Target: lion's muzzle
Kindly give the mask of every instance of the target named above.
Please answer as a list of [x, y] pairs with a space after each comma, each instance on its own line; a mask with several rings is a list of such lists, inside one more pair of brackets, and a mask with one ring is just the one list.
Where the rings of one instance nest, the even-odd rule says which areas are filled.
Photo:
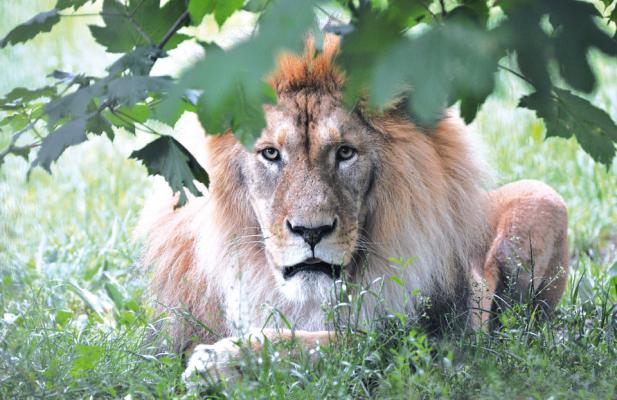
[[286, 220], [286, 226], [293, 234], [298, 235], [310, 246], [312, 251], [314, 252], [315, 246], [325, 237], [335, 231], [337, 220], [335, 217], [331, 224], [322, 225], [315, 227], [309, 227], [300, 225], [296, 225], [292, 224], [289, 220]]

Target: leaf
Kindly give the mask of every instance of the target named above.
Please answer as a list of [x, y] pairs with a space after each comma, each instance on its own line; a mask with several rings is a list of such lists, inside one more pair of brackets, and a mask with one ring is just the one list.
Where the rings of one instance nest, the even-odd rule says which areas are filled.
[[166, 56], [165, 52], [161, 51], [158, 47], [151, 45], [147, 45], [138, 47], [124, 55], [114, 62], [113, 64], [106, 68], [110, 75], [116, 75], [127, 70], [136, 75], [148, 75], [151, 69], [154, 64], [153, 60]]
[[0, 154], [0, 167], [3, 165], [5, 157], [10, 154], [12, 155], [22, 157], [27, 163], [31, 147], [32, 146], [17, 146], [12, 144]]
[[595, 78], [587, 57], [590, 48], [595, 47], [610, 55], [617, 55], [617, 42], [610, 38], [608, 34], [597, 25], [594, 19], [601, 16], [593, 4], [577, 1], [562, 1], [557, 5], [550, 8], [550, 22], [555, 28], [555, 33], [553, 39], [556, 59], [557, 59], [561, 74], [571, 87], [584, 92], [590, 92], [595, 87]]
[[86, 129], [87, 119], [82, 117], [68, 122], [57, 129], [44, 138], [37, 156], [31, 167], [39, 166], [51, 173], [50, 167], [52, 162], [56, 161], [63, 152], [69, 147], [83, 142], [87, 140]]
[[174, 193], [179, 192], [180, 194], [177, 206], [181, 206], [185, 204], [187, 199], [184, 188], [187, 188], [193, 195], [198, 196], [202, 195], [193, 182], [193, 180], [197, 180], [207, 186], [209, 183], [209, 178], [206, 172], [188, 150], [172, 137], [164, 135], [131, 154], [130, 158], [138, 159], [142, 161], [146, 167], [150, 175], [159, 175], [163, 176], [170, 186]]
[[68, 72], [58, 70], [54, 70], [53, 72], [48, 75], [47, 76], [58, 80], [63, 82], [67, 82], [73, 80], [75, 77], [75, 75]]
[[243, 8], [248, 11], [256, 13], [259, 13], [264, 11], [272, 1], [273, 0], [249, 0]]
[[174, 33], [171, 37], [167, 42], [163, 48], [163, 50], [167, 51], [171, 50], [175, 48], [181, 43], [187, 40], [191, 40], [195, 37], [189, 35], [178, 33]]
[[162, 93], [168, 89], [170, 84], [170, 79], [163, 77], [137, 76], [127, 76], [112, 80], [108, 83], [107, 88], [109, 98], [115, 101], [130, 107], [143, 100], [147, 97], [150, 92]]
[[125, 300], [124, 296], [116, 284], [110, 282], [106, 282], [104, 286], [107, 294], [113, 302], [115, 306], [119, 309], [125, 308], [124, 307]]
[[502, 38], [505, 47], [516, 52], [518, 67], [521, 72], [533, 85], [537, 90], [546, 93], [550, 92], [552, 85], [551, 77], [548, 70], [549, 58], [551, 51], [551, 41], [549, 37], [540, 25], [542, 14], [540, 10], [530, 6], [529, 9], [522, 7], [513, 9], [505, 22], [495, 29], [495, 35]]
[[[159, 0], [129, 0], [127, 6], [116, 0], [103, 0], [103, 19], [105, 27], [90, 25], [90, 31], [97, 42], [105, 47], [110, 53], [125, 53], [137, 46], [154, 45], [161, 41], [167, 32], [185, 11], [184, 0], [170, 0], [161, 9]], [[172, 42], [177, 45], [180, 41], [176, 40]], [[167, 51], [172, 47], [166, 46]]]
[[70, 311], [68, 310], [59, 309], [61, 310], [56, 311], [54, 320], [56, 324], [60, 326], [64, 326], [66, 323], [70, 321], [74, 314]]
[[410, 113], [421, 125], [431, 125], [440, 118], [444, 109], [455, 101], [461, 98], [461, 112], [467, 123], [472, 121], [479, 106], [494, 89], [494, 74], [497, 69], [498, 54], [491, 33], [468, 24], [451, 23], [442, 27], [435, 27], [411, 39], [405, 39], [381, 57], [373, 73], [370, 89], [370, 100], [375, 105], [382, 106], [403, 91], [410, 92]]
[[86, 289], [81, 287], [75, 281], [71, 280], [67, 283], [67, 288], [76, 294], [84, 303], [87, 307], [99, 317], [101, 317], [104, 313], [104, 306], [99, 297], [92, 292]]
[[[155, 44], [149, 42], [148, 38], [144, 38], [136, 26], [129, 19], [130, 12], [126, 7], [116, 0], [104, 0], [103, 4], [102, 15], [105, 26], [103, 27], [92, 25], [89, 27], [92, 35], [97, 42], [105, 47], [108, 53], [125, 53], [129, 51], [136, 45], [151, 44]], [[144, 0], [149, 4], [152, 0]]]
[[402, 287], [405, 287], [406, 285], [404, 281], [399, 277], [395, 275], [391, 276], [390, 275], [390, 280], [394, 282], [398, 285]]
[[[81, 7], [87, 2], [90, 0], [58, 0], [56, 5], [55, 8], [59, 10], [62, 10], [71, 7], [75, 10], [76, 10]], [[96, 0], [91, 0], [89, 1], [93, 2]]]
[[[202, 91], [203, 100], [198, 110], [201, 122], [215, 130], [208, 133], [223, 132], [230, 128], [237, 130], [244, 143], [251, 143], [260, 133], [265, 124], [261, 108], [264, 102], [270, 101], [271, 97], [264, 89], [264, 78], [272, 69], [274, 62], [273, 55], [283, 48], [292, 49], [299, 49], [305, 34], [314, 19], [313, 10], [313, 1], [280, 0], [274, 3], [263, 14], [257, 35], [226, 52], [213, 48], [204, 60], [197, 63], [186, 71], [157, 110], [157, 117], [165, 121], [170, 121], [178, 117], [179, 111], [183, 108], [184, 94], [190, 89]], [[235, 104], [232, 99], [240, 95], [240, 101]]]
[[191, 0], [188, 5], [188, 9], [191, 19], [191, 24], [195, 25], [199, 25], [206, 14], [214, 14], [215, 20], [219, 26], [222, 26], [227, 19], [236, 11], [242, 8], [244, 4], [244, 0]]
[[56, 24], [60, 21], [60, 17], [56, 8], [49, 11], [40, 13], [29, 20], [11, 30], [4, 38], [0, 40], [0, 48], [4, 48], [9, 44], [15, 44], [25, 42], [33, 38], [43, 32], [49, 32], [53, 27]]
[[235, 135], [247, 148], [251, 148], [256, 138], [256, 133], [260, 132], [265, 123], [262, 107], [263, 103], [272, 101], [275, 97], [270, 87], [264, 83], [262, 84], [263, 96], [257, 101], [253, 101], [247, 95], [241, 82], [238, 82], [234, 90], [230, 91], [225, 99], [218, 98], [210, 102], [210, 97], [206, 95], [202, 95], [197, 105], [198, 115], [203, 127], [207, 132], [214, 133], [223, 133], [228, 129], [232, 129]]
[[55, 70], [50, 74], [46, 76], [59, 80], [61, 83], [65, 83], [69, 85], [77, 84], [81, 87], [90, 85], [90, 84], [93, 79], [92, 77], [82, 74], [75, 75], [71, 73], [59, 70]]
[[91, 370], [95, 367], [103, 355], [104, 349], [100, 346], [95, 345], [77, 344], [75, 348], [76, 353], [76, 357], [73, 362], [70, 372], [73, 377], [80, 377], [89, 375]]
[[197, 105], [201, 91], [187, 90], [185, 95], [178, 101], [174, 103], [168, 101], [169, 104], [175, 106], [175, 108], [171, 108], [164, 109], [158, 108], [154, 110], [154, 118], [170, 126], [174, 126], [183, 114], [187, 111], [197, 113], [196, 105]]
[[119, 108], [119, 111], [124, 115], [137, 122], [142, 123], [146, 122], [150, 116], [150, 111], [149, 107], [145, 104], [138, 104], [130, 108], [125, 106]]
[[214, 16], [216, 21], [219, 26], [222, 26], [227, 19], [236, 11], [242, 8], [245, 0], [216, 0], [216, 7], [214, 11]]
[[107, 137], [112, 141], [114, 137], [114, 133], [111, 122], [106, 118], [100, 114], [96, 113], [94, 116], [89, 119], [86, 125], [86, 131], [92, 133], [99, 135], [105, 133]]
[[[339, 59], [348, 76], [345, 89], [345, 101], [348, 106], [353, 106], [371, 80], [374, 68], [384, 54], [391, 52], [390, 56], [394, 56], [397, 50], [393, 50], [398, 44], [401, 39], [401, 28], [400, 24], [391, 23], [389, 15], [385, 12], [376, 12], [367, 7], [360, 9], [360, 14], [355, 22], [356, 28], [346, 36], [343, 42]], [[371, 98], [372, 104], [380, 103], [384, 101]]]
[[538, 116], [544, 120], [547, 130], [546, 137], [554, 136], [568, 138], [574, 134], [582, 148], [595, 160], [604, 164], [609, 168], [615, 155], [615, 143], [617, 143], [617, 127], [609, 115], [604, 111], [596, 107], [586, 100], [566, 90], [556, 88], [554, 96], [544, 95], [536, 92], [526, 96], [520, 100], [519, 106], [534, 110]]
[[[108, 110], [103, 110], [102, 115], [115, 127], [124, 129], [130, 133], [135, 134], [135, 124], [127, 118], [123, 117], [119, 112], [112, 112]], [[123, 106], [117, 109], [119, 110], [123, 110]]]
[[203, 19], [205, 15], [212, 13], [216, 4], [216, 0], [190, 0], [188, 7], [189, 14], [191, 19], [191, 25], [199, 25]]
[[4, 98], [0, 99], [0, 108], [2, 108], [6, 105], [17, 103], [23, 103], [27, 102], [43, 97], [50, 98], [54, 97], [57, 93], [55, 86], [46, 86], [41, 88], [35, 89], [28, 89], [19, 87], [14, 89], [6, 95]]
[[48, 120], [47, 122], [49, 127], [53, 126], [55, 123], [68, 116], [76, 117], [80, 117], [85, 115], [89, 104], [94, 97], [102, 96], [103, 92], [104, 86], [98, 83], [90, 86], [83, 87], [68, 95], [56, 99], [52, 101], [45, 106], [45, 112], [48, 116]]

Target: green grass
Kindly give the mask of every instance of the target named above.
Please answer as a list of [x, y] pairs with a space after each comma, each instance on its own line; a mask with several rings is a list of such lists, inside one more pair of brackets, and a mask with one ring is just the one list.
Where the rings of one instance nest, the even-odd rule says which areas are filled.
[[[385, 329], [360, 335], [344, 335], [334, 346], [319, 348], [312, 356], [302, 352], [289, 356], [280, 356], [290, 344], [267, 345], [259, 355], [248, 354], [241, 361], [244, 376], [238, 381], [202, 388], [207, 395], [244, 398], [493, 398], [617, 398], [617, 356], [614, 349], [617, 329], [617, 165], [608, 170], [592, 161], [573, 140], [553, 139], [543, 142], [544, 126], [527, 111], [515, 109], [517, 97], [526, 90], [516, 79], [502, 74], [498, 92], [484, 106], [472, 128], [486, 144], [487, 153], [497, 170], [496, 185], [522, 178], [539, 178], [559, 190], [569, 207], [569, 230], [572, 256], [570, 282], [553, 320], [547, 324], [537, 323], [524, 305], [501, 316], [504, 328], [491, 334], [479, 333], [439, 339], [427, 338], [421, 331], [403, 328], [407, 321], [391, 320]], [[101, 138], [67, 152], [50, 175], [34, 170], [29, 181], [25, 181], [26, 161], [10, 157], [0, 170], [0, 398], [54, 397], [59, 398], [108, 397], [193, 398], [201, 393], [189, 392], [180, 380], [184, 361], [176, 354], [161, 353], [146, 339], [152, 335], [152, 311], [143, 300], [148, 280], [136, 266], [140, 245], [130, 238], [140, 209], [152, 186], [143, 167], [125, 158], [144, 138], [124, 138], [112, 144]], [[35, 40], [34, 49], [1, 50], [0, 65], [28, 65], [0, 83], [0, 94], [14, 85], [27, 85], [51, 69], [68, 65], [96, 69], [104, 59], [100, 57], [83, 67], [79, 59], [56, 59], [45, 65], [29, 65], [27, 55], [66, 53], [57, 49], [41, 49]], [[602, 81], [592, 100], [605, 108], [617, 120], [617, 63], [592, 55]], [[11, 132], [1, 131], [0, 147], [4, 146]], [[0, 28], [8, 17], [0, 11]], [[67, 43], [80, 43], [76, 33]], [[62, 31], [51, 33], [63, 38]], [[61, 28], [74, 33], [74, 27]]]

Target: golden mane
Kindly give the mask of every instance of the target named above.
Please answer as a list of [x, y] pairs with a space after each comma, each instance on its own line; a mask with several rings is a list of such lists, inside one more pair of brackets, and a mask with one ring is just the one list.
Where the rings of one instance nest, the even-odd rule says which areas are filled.
[[316, 53], [314, 37], [309, 36], [306, 41], [304, 54], [300, 56], [290, 53], [284, 53], [279, 56], [276, 69], [269, 78], [269, 83], [276, 91], [279, 96], [286, 93], [292, 93], [298, 90], [308, 88], [320, 90], [336, 95], [341, 91], [345, 80], [342, 71], [334, 64], [334, 60], [339, 50], [340, 37], [329, 34], [324, 36], [323, 51]]

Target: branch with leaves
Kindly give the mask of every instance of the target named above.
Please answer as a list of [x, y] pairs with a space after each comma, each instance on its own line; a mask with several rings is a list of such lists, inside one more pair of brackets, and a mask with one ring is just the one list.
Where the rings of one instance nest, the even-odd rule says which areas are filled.
[[[66, 148], [85, 142], [89, 135], [105, 134], [112, 140], [120, 127], [133, 134], [137, 128], [156, 134], [146, 123], [153, 119], [173, 126], [184, 111], [195, 111], [207, 132], [213, 135], [230, 129], [248, 147], [260, 133], [265, 123], [261, 105], [275, 101], [274, 94], [263, 79], [273, 67], [276, 54], [283, 49], [299, 51], [306, 33], [317, 30], [316, 13], [329, 14], [324, 30], [343, 35], [340, 61], [347, 77], [345, 99], [350, 108], [363, 96], [370, 106], [380, 109], [394, 98], [408, 97], [409, 114], [418, 124], [431, 127], [448, 107], [458, 103], [464, 120], [469, 123], [495, 87], [495, 77], [499, 68], [520, 77], [533, 92], [521, 98], [519, 106], [531, 109], [546, 122], [547, 136], [575, 137], [585, 151], [609, 167], [614, 159], [617, 128], [610, 115], [581, 96], [596, 89], [596, 77], [587, 56], [592, 47], [610, 56], [617, 56], [617, 41], [597, 21], [617, 21], [616, 2], [606, 0], [601, 13], [593, 4], [575, 0], [498, 1], [476, 0], [442, 1], [370, 0], [341, 0], [334, 2], [283, 0], [169, 0], [162, 7], [159, 0], [104, 0], [99, 14], [105, 26], [89, 26], [93, 38], [110, 52], [120, 57], [106, 69], [108, 75], [100, 77], [57, 71], [51, 73], [52, 84], [38, 89], [16, 88], [0, 99], [0, 128], [14, 132], [9, 146], [0, 152], [0, 165], [8, 154], [22, 156], [48, 171]], [[227, 51], [208, 45], [207, 57], [186, 70], [178, 79], [150, 75], [154, 63], [191, 36], [182, 32], [183, 26], [210, 23], [205, 17], [210, 14], [219, 26], [240, 9], [259, 14], [258, 28], [250, 38]], [[130, 156], [144, 162], [150, 174], [162, 174], [175, 192], [180, 192], [180, 205], [186, 201], [185, 189], [199, 196], [194, 179], [208, 185], [208, 175], [185, 148], [172, 137], [159, 135], [155, 140]], [[12, 29], [0, 42], [0, 48], [25, 42], [50, 29], [64, 18], [80, 16], [76, 11], [90, 0], [58, 0], [55, 7]], [[32, 142], [22, 143], [25, 132], [31, 132]], [[38, 152], [31, 158], [29, 153], [38, 147]], [[568, 87], [561, 87], [555, 82], [564, 82]], [[558, 67], [555, 75], [549, 65]]]

